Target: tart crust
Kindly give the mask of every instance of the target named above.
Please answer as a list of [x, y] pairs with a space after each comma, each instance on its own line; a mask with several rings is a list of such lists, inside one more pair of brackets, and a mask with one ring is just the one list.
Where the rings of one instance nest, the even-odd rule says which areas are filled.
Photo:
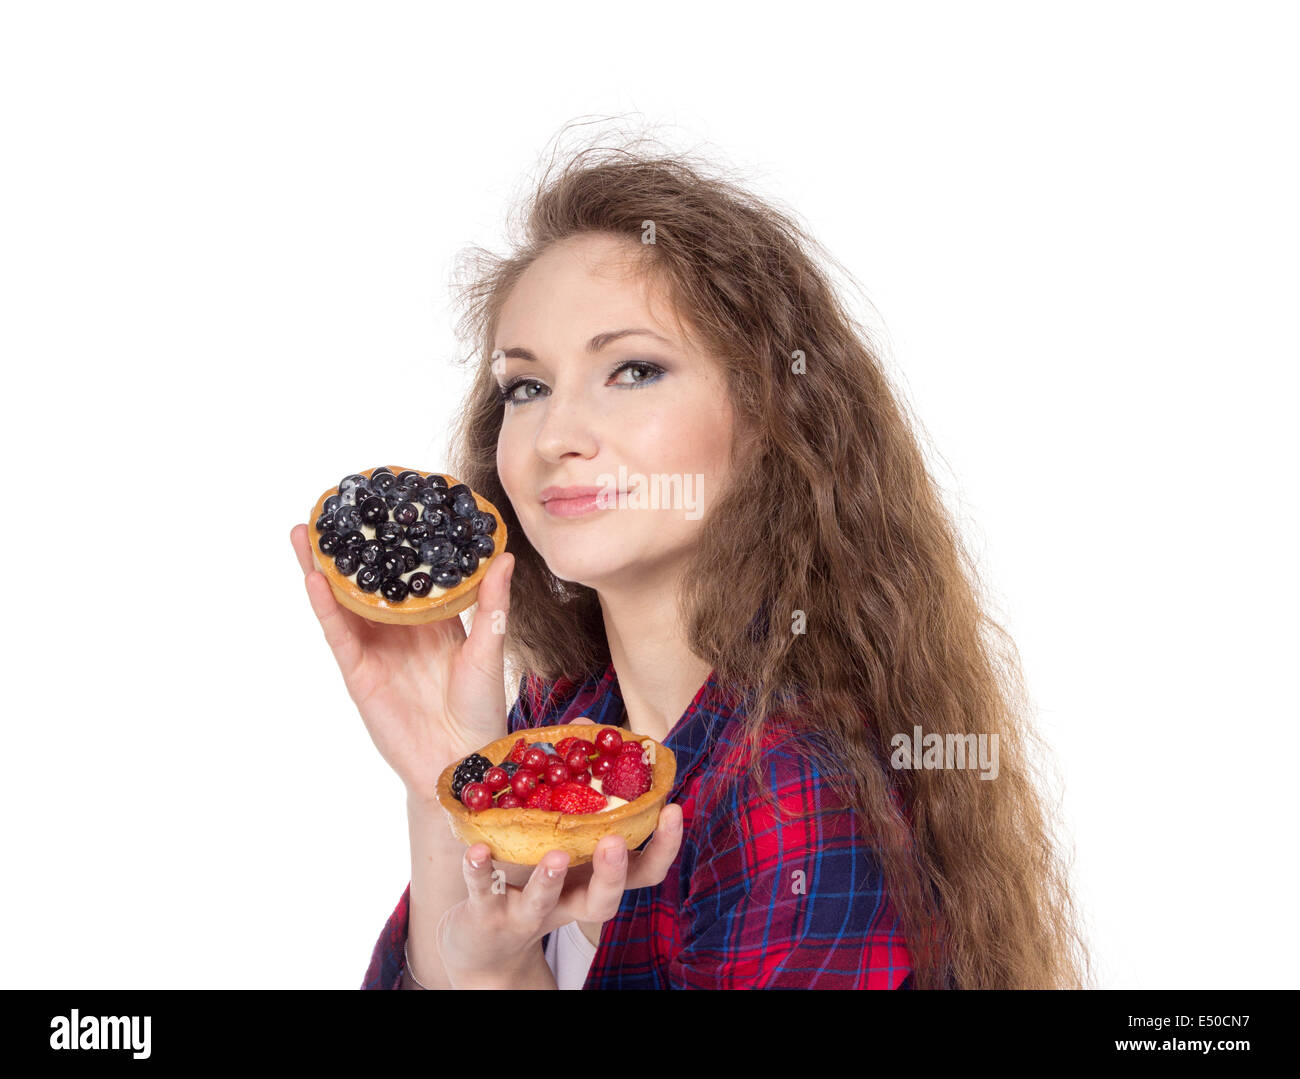
[[[337, 485], [325, 491], [314, 506], [308, 521], [309, 544], [315, 566], [326, 578], [338, 602], [347, 609], [367, 620], [402, 625], [423, 624], [446, 619], [458, 614], [476, 601], [478, 588], [492, 559], [506, 548], [507, 530], [502, 516], [491, 503], [476, 492], [472, 492], [479, 509], [493, 515], [498, 522], [493, 534], [494, 548], [492, 555], [481, 559], [474, 573], [462, 579], [458, 585], [438, 595], [408, 597], [398, 605], [387, 604], [380, 591], [368, 593], [361, 590], [352, 578], [343, 575], [336, 569], [332, 558], [321, 556], [318, 546], [321, 534], [314, 525], [323, 512], [325, 500], [339, 492]], [[426, 474], [443, 475], [449, 488], [461, 482], [448, 474], [409, 469]], [[370, 478], [379, 466], [356, 474]], [[408, 469], [404, 467], [389, 466], [396, 476]]]
[[[660, 811], [666, 802], [676, 775], [675, 755], [664, 744], [611, 725], [627, 741], [634, 740], [649, 745], [653, 757], [651, 790], [626, 804], [604, 812], [573, 814], [530, 808], [494, 808], [473, 812], [452, 794], [452, 779], [459, 760], [448, 766], [439, 778], [435, 797], [448, 816], [451, 832], [468, 846], [482, 842], [490, 848], [493, 860], [523, 865], [536, 865], [549, 850], [563, 850], [570, 855], [570, 867], [591, 862], [597, 842], [606, 835], [622, 834], [630, 851], [634, 849], [656, 829]], [[592, 741], [608, 724], [568, 724], [557, 726], [521, 729], [476, 751], [495, 764], [506, 758], [519, 737], [531, 744], [545, 741], [555, 743], [570, 735]]]

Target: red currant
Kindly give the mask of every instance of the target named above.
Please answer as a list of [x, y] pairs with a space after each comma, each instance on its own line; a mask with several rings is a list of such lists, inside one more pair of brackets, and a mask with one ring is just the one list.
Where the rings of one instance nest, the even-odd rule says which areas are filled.
[[510, 777], [502, 767], [494, 766], [486, 771], [482, 781], [489, 791], [494, 793], [503, 789], [508, 785]]
[[616, 757], [605, 755], [601, 755], [596, 760], [591, 763], [591, 773], [597, 777], [602, 777], [608, 773], [613, 766]]
[[588, 767], [589, 758], [586, 749], [580, 745], [572, 748], [563, 759], [569, 771], [575, 773], [583, 770]]
[[497, 808], [518, 808], [524, 805], [523, 801], [517, 796], [511, 792], [507, 792], [500, 797], [496, 804]]
[[524, 755], [521, 768], [540, 775], [544, 772], [549, 762], [549, 756], [543, 749], [532, 747]]
[[572, 777], [572, 782], [586, 785], [590, 785], [592, 778], [592, 773], [589, 769], [584, 769]]
[[595, 746], [600, 752], [612, 755], [617, 754], [623, 743], [623, 737], [617, 729], [607, 728], [602, 730], [596, 735]]
[[552, 758], [545, 771], [545, 779], [548, 784], [555, 785], [568, 781], [570, 777], [570, 769], [563, 761]]
[[493, 802], [492, 794], [484, 784], [480, 782], [467, 784], [461, 792], [461, 800], [469, 808], [475, 812], [492, 807]]
[[510, 784], [512, 792], [517, 798], [524, 800], [537, 788], [539, 781], [538, 775], [521, 767], [511, 779]]

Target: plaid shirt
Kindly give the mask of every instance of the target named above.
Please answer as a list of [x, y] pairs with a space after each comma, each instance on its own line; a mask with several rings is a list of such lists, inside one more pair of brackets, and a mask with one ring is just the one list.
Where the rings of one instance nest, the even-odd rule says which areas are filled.
[[[660, 885], [625, 892], [618, 912], [605, 925], [583, 989], [866, 988], [911, 988], [910, 963], [897, 915], [885, 890], [878, 858], [861, 836], [855, 812], [842, 806], [816, 764], [790, 749], [791, 737], [816, 737], [776, 723], [765, 736], [761, 759], [764, 775], [784, 814], [778, 817], [750, 784], [737, 700], [723, 692], [712, 674], [663, 743], [676, 754], [677, 772], [669, 800], [682, 806], [684, 831], [679, 856]], [[509, 730], [569, 723], [580, 717], [621, 726], [623, 703], [612, 664], [600, 677], [546, 683], [528, 674], [507, 720]], [[400, 987], [409, 914], [409, 883], [374, 949], [362, 989], [396, 989]]]

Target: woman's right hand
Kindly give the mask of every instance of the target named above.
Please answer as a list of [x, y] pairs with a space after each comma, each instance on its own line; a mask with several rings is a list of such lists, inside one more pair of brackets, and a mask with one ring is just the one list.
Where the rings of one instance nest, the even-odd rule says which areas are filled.
[[507, 734], [504, 676], [504, 620], [509, 608], [509, 584], [515, 556], [503, 553], [492, 559], [480, 584], [471, 632], [467, 636], [459, 616], [414, 627], [368, 621], [339, 605], [326, 578], [314, 565], [305, 523], [291, 529], [291, 540], [303, 572], [309, 599], [353, 699], [379, 752], [403, 781], [411, 798], [432, 801], [438, 777], [446, 765]]

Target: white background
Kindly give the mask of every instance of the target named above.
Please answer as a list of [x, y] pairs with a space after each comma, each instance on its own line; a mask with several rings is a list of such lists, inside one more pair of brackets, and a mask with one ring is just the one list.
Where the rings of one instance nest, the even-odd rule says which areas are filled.
[[382, 460], [438, 468], [462, 384], [446, 289], [455, 253], [473, 242], [500, 251], [506, 213], [558, 129], [575, 118], [614, 113], [737, 170], [756, 191], [793, 208], [864, 288], [907, 398], [923, 423], [946, 494], [980, 556], [997, 608], [1013, 634], [1059, 770], [1078, 887], [1106, 987], [1295, 987], [1296, 581], [1293, 528], [1297, 262], [1296, 36], [1282, 4], [493, 5], [262, 3], [10, 3], [0, 11], [0, 347], [3, 357], [5, 671], [0, 783], [0, 985], [12, 988], [355, 987], [409, 872], [403, 790], [370, 743], [309, 610], [287, 532], [340, 475]]

